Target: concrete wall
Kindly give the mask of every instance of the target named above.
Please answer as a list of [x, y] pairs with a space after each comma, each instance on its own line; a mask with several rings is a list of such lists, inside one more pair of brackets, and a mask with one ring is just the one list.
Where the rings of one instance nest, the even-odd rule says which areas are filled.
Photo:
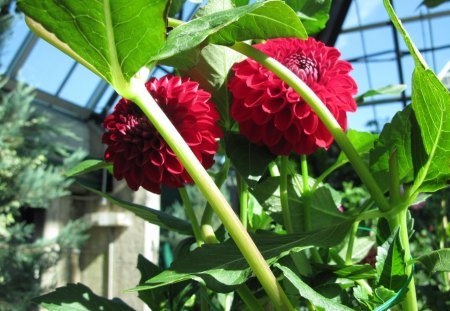
[[[80, 282], [88, 286], [97, 294], [109, 298], [118, 297], [137, 310], [145, 310], [143, 303], [138, 299], [137, 294], [123, 291], [137, 285], [140, 279], [140, 274], [136, 267], [138, 254], [142, 254], [156, 264], [158, 260], [159, 246], [159, 227], [147, 223], [133, 214], [119, 207], [115, 206], [93, 194], [76, 188], [77, 194], [55, 201], [46, 213], [46, 218], [43, 228], [43, 238], [55, 238], [70, 219], [82, 218], [91, 223], [90, 238], [79, 251], [66, 252], [58, 264], [47, 271], [43, 277], [43, 288], [53, 288], [65, 285], [70, 282]], [[79, 147], [89, 148], [90, 158], [102, 158], [104, 148], [101, 144], [101, 129], [93, 123], [78, 122], [74, 119], [64, 120], [64, 116], [58, 116], [58, 122], [62, 122], [74, 127], [75, 134], [80, 138]], [[113, 195], [124, 200], [158, 209], [160, 205], [159, 197], [142, 189], [136, 192], [129, 190], [124, 182], [113, 181]]]

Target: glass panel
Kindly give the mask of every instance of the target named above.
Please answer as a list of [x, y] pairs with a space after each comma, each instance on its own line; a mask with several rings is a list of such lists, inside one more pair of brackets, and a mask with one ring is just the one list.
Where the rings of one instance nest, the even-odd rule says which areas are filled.
[[51, 94], [55, 93], [64, 79], [74, 62], [71, 58], [43, 40], [39, 39], [31, 53], [21, 69], [19, 70], [18, 79], [22, 80], [37, 88], [38, 88]]
[[359, 57], [363, 54], [361, 39], [359, 32], [350, 32], [348, 33], [344, 33], [339, 35], [335, 46], [342, 54], [342, 58], [347, 60]]
[[358, 94], [361, 94], [368, 90], [369, 88], [368, 76], [367, 75], [366, 66], [364, 62], [353, 62], [352, 65], [354, 69], [351, 73], [351, 75], [354, 79], [356, 82], [358, 86]]
[[373, 29], [370, 29], [363, 31], [364, 41], [365, 46], [367, 54], [371, 55], [370, 54], [392, 50], [394, 49], [393, 35], [393, 31], [391, 27], [386, 26], [377, 28]]
[[358, 107], [357, 111], [354, 113], [349, 113], [347, 114], [348, 120], [348, 128], [349, 128], [360, 131], [366, 131], [370, 128], [367, 125], [368, 122], [374, 119], [373, 112], [373, 110], [371, 106], [361, 106], [363, 107]]
[[406, 94], [407, 96], [411, 96], [411, 87], [412, 75], [415, 65], [414, 61], [411, 55], [407, 55], [402, 57], [402, 60], [403, 74], [405, 81], [406, 86], [407, 84]]
[[446, 48], [448, 49], [444, 49], [435, 51], [436, 69], [436, 73], [439, 73], [446, 65], [450, 60], [450, 48]]
[[78, 64], [70, 77], [60, 93], [60, 97], [65, 99], [79, 106], [85, 106], [100, 80], [100, 78], [83, 66]]
[[450, 45], [450, 37], [448, 32], [450, 24], [450, 16], [443, 16], [445, 17], [441, 17], [433, 18], [431, 21], [431, 26], [433, 34], [433, 42], [435, 47], [443, 46], [446, 45]]
[[11, 31], [8, 33], [1, 34], [2, 37], [5, 36], [5, 40], [2, 44], [0, 51], [0, 72], [2, 73], [6, 72], [12, 60], [13, 59], [29, 31], [25, 23], [23, 18], [20, 16], [14, 16], [11, 27]]
[[114, 92], [115, 92], [113, 88], [112, 87], [108, 87], [108, 88], [103, 94], [101, 98], [96, 105], [94, 111], [99, 114], [102, 112], [105, 106]]
[[[391, 52], [386, 59], [389, 59], [389, 55], [391, 60], [383, 61], [369, 62], [368, 66], [372, 84], [371, 86], [373, 89], [377, 89], [393, 84], [398, 84], [399, 82], [398, 72], [397, 65], [395, 59], [395, 55]], [[377, 96], [377, 99], [381, 99], [381, 97]]]
[[397, 112], [402, 110], [403, 108], [402, 104], [398, 102], [394, 103], [392, 103], [375, 105], [375, 109], [376, 119], [377, 119], [380, 130], [382, 129], [385, 124], [391, 121], [393, 117]]

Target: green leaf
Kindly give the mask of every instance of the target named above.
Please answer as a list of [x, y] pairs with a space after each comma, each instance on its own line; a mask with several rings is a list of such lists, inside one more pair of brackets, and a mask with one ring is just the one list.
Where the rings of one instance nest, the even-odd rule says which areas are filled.
[[438, 6], [446, 2], [449, 2], [450, 0], [425, 0], [423, 1], [422, 1], [421, 5], [424, 5], [428, 7], [429, 8], [433, 8]]
[[[414, 124], [414, 113], [409, 105], [408, 107], [397, 113], [396, 113], [392, 121], [384, 126], [380, 135], [379, 140], [375, 142], [375, 147], [370, 154], [370, 168], [382, 190], [387, 190], [389, 187], [389, 159], [392, 153], [396, 152], [398, 161], [399, 173], [399, 178], [402, 183], [412, 182], [414, 175], [414, 167], [422, 165], [413, 163], [418, 160], [418, 155], [423, 148], [420, 135], [417, 138], [417, 130]], [[413, 153], [417, 156], [414, 159]]]
[[136, 0], [132, 1], [120, 0], [88, 1], [18, 0], [17, 4], [20, 10], [26, 14], [29, 27], [41, 37], [81, 63], [119, 90], [130, 81], [134, 74], [150, 60], [164, 45], [166, 29], [166, 12], [169, 1], [163, 0]]
[[389, 1], [384, 0], [384, 4], [390, 17], [396, 28], [402, 36], [415, 62], [416, 67], [413, 74], [412, 83], [412, 106], [422, 138], [423, 145], [426, 157], [420, 151], [418, 155], [419, 159], [412, 162], [422, 164], [420, 168], [415, 168], [416, 176], [411, 192], [418, 191], [433, 191], [445, 187], [450, 178], [450, 122], [448, 122], [448, 115], [450, 112], [450, 92], [429, 68], [424, 59], [397, 17]]
[[[307, 38], [307, 34], [302, 24], [292, 9], [281, 1], [270, 1], [257, 2], [250, 5], [242, 6], [232, 9], [225, 10], [201, 17], [190, 21], [177, 27], [169, 33], [166, 44], [157, 56], [152, 57], [151, 61], [160, 61], [169, 58], [186, 51], [192, 50], [197, 47], [207, 43], [223, 45], [231, 45], [237, 42], [252, 39], [264, 39], [282, 37], [290, 37]], [[184, 59], [184, 65], [188, 67], [196, 63], [183, 57], [182, 57], [176, 62], [182, 65]]]
[[50, 311], [64, 311], [68, 310], [87, 311], [95, 310], [126, 311], [133, 311], [133, 309], [118, 298], [111, 300], [101, 297], [92, 292], [88, 287], [80, 283], [75, 284], [68, 284], [67, 286], [58, 288], [52, 292], [33, 299], [33, 302], [40, 304], [44, 308]]
[[183, 220], [166, 213], [144, 206], [132, 203], [118, 199], [110, 195], [97, 190], [86, 186], [82, 184], [81, 185], [85, 188], [103, 197], [112, 203], [125, 209], [133, 213], [137, 216], [145, 220], [162, 228], [177, 232], [183, 234], [189, 235], [193, 235], [192, 229], [191, 225], [187, 222]]
[[437, 272], [450, 272], [450, 248], [446, 248], [444, 249], [440, 249], [421, 256], [415, 259], [414, 261], [422, 264], [430, 273]]
[[101, 160], [90, 159], [82, 162], [65, 172], [65, 175], [69, 177], [73, 177], [89, 173], [90, 172], [106, 168], [108, 170], [112, 169], [112, 164], [110, 163], [105, 162]]
[[[357, 237], [354, 242], [353, 246], [352, 255], [352, 261], [355, 262], [359, 262], [365, 258], [366, 258], [372, 249], [374, 247], [375, 243], [371, 237], [365, 237], [367, 236], [363, 237]], [[347, 247], [344, 247], [344, 248], [340, 250], [339, 255], [343, 258], [345, 258], [347, 249]]]
[[[161, 288], [149, 290], [143, 291], [138, 292], [138, 297], [149, 306], [151, 310], [159, 310], [162, 308], [162, 304], [167, 298], [165, 294], [165, 289]], [[141, 274], [141, 278], [139, 284], [150, 278], [160, 273], [161, 269], [155, 265], [143, 256], [139, 254], [138, 259], [137, 267]]]
[[[180, 282], [186, 280], [192, 279], [206, 284], [208, 288], [218, 292], [227, 292], [231, 291], [244, 282], [252, 275], [252, 271], [233, 241], [230, 239], [220, 244], [208, 244], [196, 249], [189, 254], [179, 259], [174, 261], [169, 269], [139, 285], [135, 290], [143, 290]], [[306, 234], [284, 235], [279, 235], [268, 233], [263, 233], [252, 235], [254, 241], [269, 265], [273, 264], [279, 259], [287, 255], [291, 252], [297, 252], [303, 249], [309, 248], [313, 245], [326, 248], [338, 244], [347, 234], [351, 226], [351, 222], [343, 223], [342, 224]]]
[[345, 278], [353, 280], [368, 279], [377, 277], [376, 276], [376, 272], [374, 268], [370, 265], [369, 264], [365, 264], [363, 265], [357, 265], [347, 266], [334, 271], [335, 274], [342, 278]]
[[257, 183], [265, 172], [270, 162], [276, 159], [276, 156], [269, 151], [265, 146], [256, 145], [247, 140], [243, 135], [230, 132], [225, 133], [225, 146], [226, 152], [236, 170], [246, 181], [250, 188], [254, 188]]
[[[311, 226], [311, 230], [317, 230], [353, 219], [352, 216], [339, 212], [329, 189], [325, 187], [319, 187], [309, 198]], [[257, 184], [251, 192], [260, 203], [274, 219], [282, 223], [282, 219], [279, 215], [281, 212], [281, 208], [279, 186], [279, 177], [270, 177]], [[304, 200], [299, 192], [299, 186], [295, 181], [299, 179], [297, 175], [288, 179], [288, 200], [293, 220], [294, 230], [297, 232], [305, 231], [304, 218]]]
[[329, 18], [329, 13], [331, 5], [331, 0], [286, 0], [285, 2], [295, 11], [302, 22], [308, 34], [311, 35], [315, 34], [324, 29]]
[[450, 123], [448, 117], [450, 113], [450, 93], [431, 70], [427, 69], [425, 70], [417, 66], [413, 74], [412, 105], [420, 130], [424, 147], [427, 157], [425, 164], [419, 170], [413, 187], [419, 190], [424, 182], [428, 190], [431, 187], [438, 189], [445, 187], [450, 179]]
[[402, 84], [399, 84], [395, 85], [390, 85], [374, 90], [369, 90], [364, 93], [359, 95], [354, 98], [358, 105], [359, 105], [363, 104], [364, 100], [364, 98], [373, 96], [378, 95], [394, 95], [399, 94], [405, 90], [406, 89], [406, 85]]
[[288, 267], [280, 264], [275, 264], [275, 266], [282, 271], [284, 276], [298, 289], [300, 295], [311, 302], [314, 306], [323, 308], [326, 310], [347, 311], [354, 310], [333, 300], [327, 298], [323, 296], [317, 292], [307, 284], [301, 280], [301, 278]]
[[377, 280], [378, 284], [396, 292], [402, 287], [407, 278], [405, 271], [404, 255], [399, 237], [399, 229], [397, 228], [381, 247], [378, 247], [377, 254], [376, 271], [377, 269]]
[[[217, 45], [208, 45], [201, 50], [197, 55], [198, 59], [194, 67], [181, 71], [183, 75], [187, 75], [200, 84], [201, 87], [212, 95], [212, 102], [214, 102], [221, 116], [219, 124], [225, 131], [230, 130], [233, 122], [230, 117], [230, 111], [231, 98], [227, 87], [229, 74], [230, 70], [234, 63], [244, 60], [245, 56], [226, 47]], [[212, 13], [232, 8], [233, 6], [230, 0], [216, 0], [208, 1], [207, 5], [198, 10], [194, 17], [205, 16]], [[185, 67], [186, 61], [182, 59], [183, 63], [181, 67]]]

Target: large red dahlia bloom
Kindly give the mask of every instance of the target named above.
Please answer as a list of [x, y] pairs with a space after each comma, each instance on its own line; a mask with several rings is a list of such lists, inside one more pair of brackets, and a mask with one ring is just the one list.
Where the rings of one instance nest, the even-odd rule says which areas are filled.
[[[108, 131], [103, 134], [102, 142], [108, 146], [105, 152], [105, 161], [114, 163], [114, 177], [119, 180], [125, 178], [130, 188], [136, 191], [140, 186], [154, 193], [161, 193], [161, 183], [171, 187], [178, 187], [193, 181], [179, 160], [137, 105], [126, 99], [120, 99], [113, 113], [105, 118], [103, 125]], [[167, 75], [159, 80], [152, 78], [146, 85], [147, 89], [180, 133], [205, 168], [210, 168], [214, 162], [213, 157], [219, 147], [215, 138], [222, 137], [222, 132], [216, 123], [219, 119], [219, 115], [210, 100], [211, 95], [198, 87], [198, 83], [176, 76]]]
[[[327, 149], [333, 141], [333, 137], [309, 106], [293, 89], [271, 72], [250, 58], [232, 66], [235, 74], [228, 86], [233, 95], [231, 115], [239, 124], [241, 133], [247, 137], [253, 143], [266, 145], [272, 152], [278, 155], [287, 155], [293, 152], [300, 154], [310, 154], [320, 147]], [[325, 104], [337, 120], [343, 130], [347, 130], [347, 122], [346, 111], [356, 111], [356, 104], [352, 95], [357, 93], [357, 85], [348, 73], [352, 70], [351, 64], [343, 60], [339, 60], [340, 52], [332, 47], [328, 47], [312, 38], [305, 40], [293, 38], [270, 39], [266, 43], [254, 45], [256, 48], [279, 61], [293, 72], [311, 88]]]

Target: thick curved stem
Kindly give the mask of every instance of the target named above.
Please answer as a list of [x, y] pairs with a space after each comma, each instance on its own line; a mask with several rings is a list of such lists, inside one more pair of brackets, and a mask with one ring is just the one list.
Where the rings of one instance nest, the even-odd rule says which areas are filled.
[[332, 114], [318, 96], [298, 77], [292, 72], [280, 63], [262, 52], [245, 43], [239, 42], [230, 47], [230, 48], [251, 58], [277, 75], [281, 79], [294, 89], [310, 106], [330, 132], [342, 150], [344, 152], [358, 175], [367, 188], [372, 197], [379, 207], [381, 211], [386, 211], [390, 208], [387, 201], [367, 167]]
[[136, 84], [130, 90], [130, 99], [138, 105], [149, 119], [176, 155], [199, 188], [224, 225], [227, 230], [265, 290], [267, 294], [278, 310], [294, 310], [286, 295], [264, 258], [232, 209], [212, 179], [176, 129], [149, 93], [143, 84]]

